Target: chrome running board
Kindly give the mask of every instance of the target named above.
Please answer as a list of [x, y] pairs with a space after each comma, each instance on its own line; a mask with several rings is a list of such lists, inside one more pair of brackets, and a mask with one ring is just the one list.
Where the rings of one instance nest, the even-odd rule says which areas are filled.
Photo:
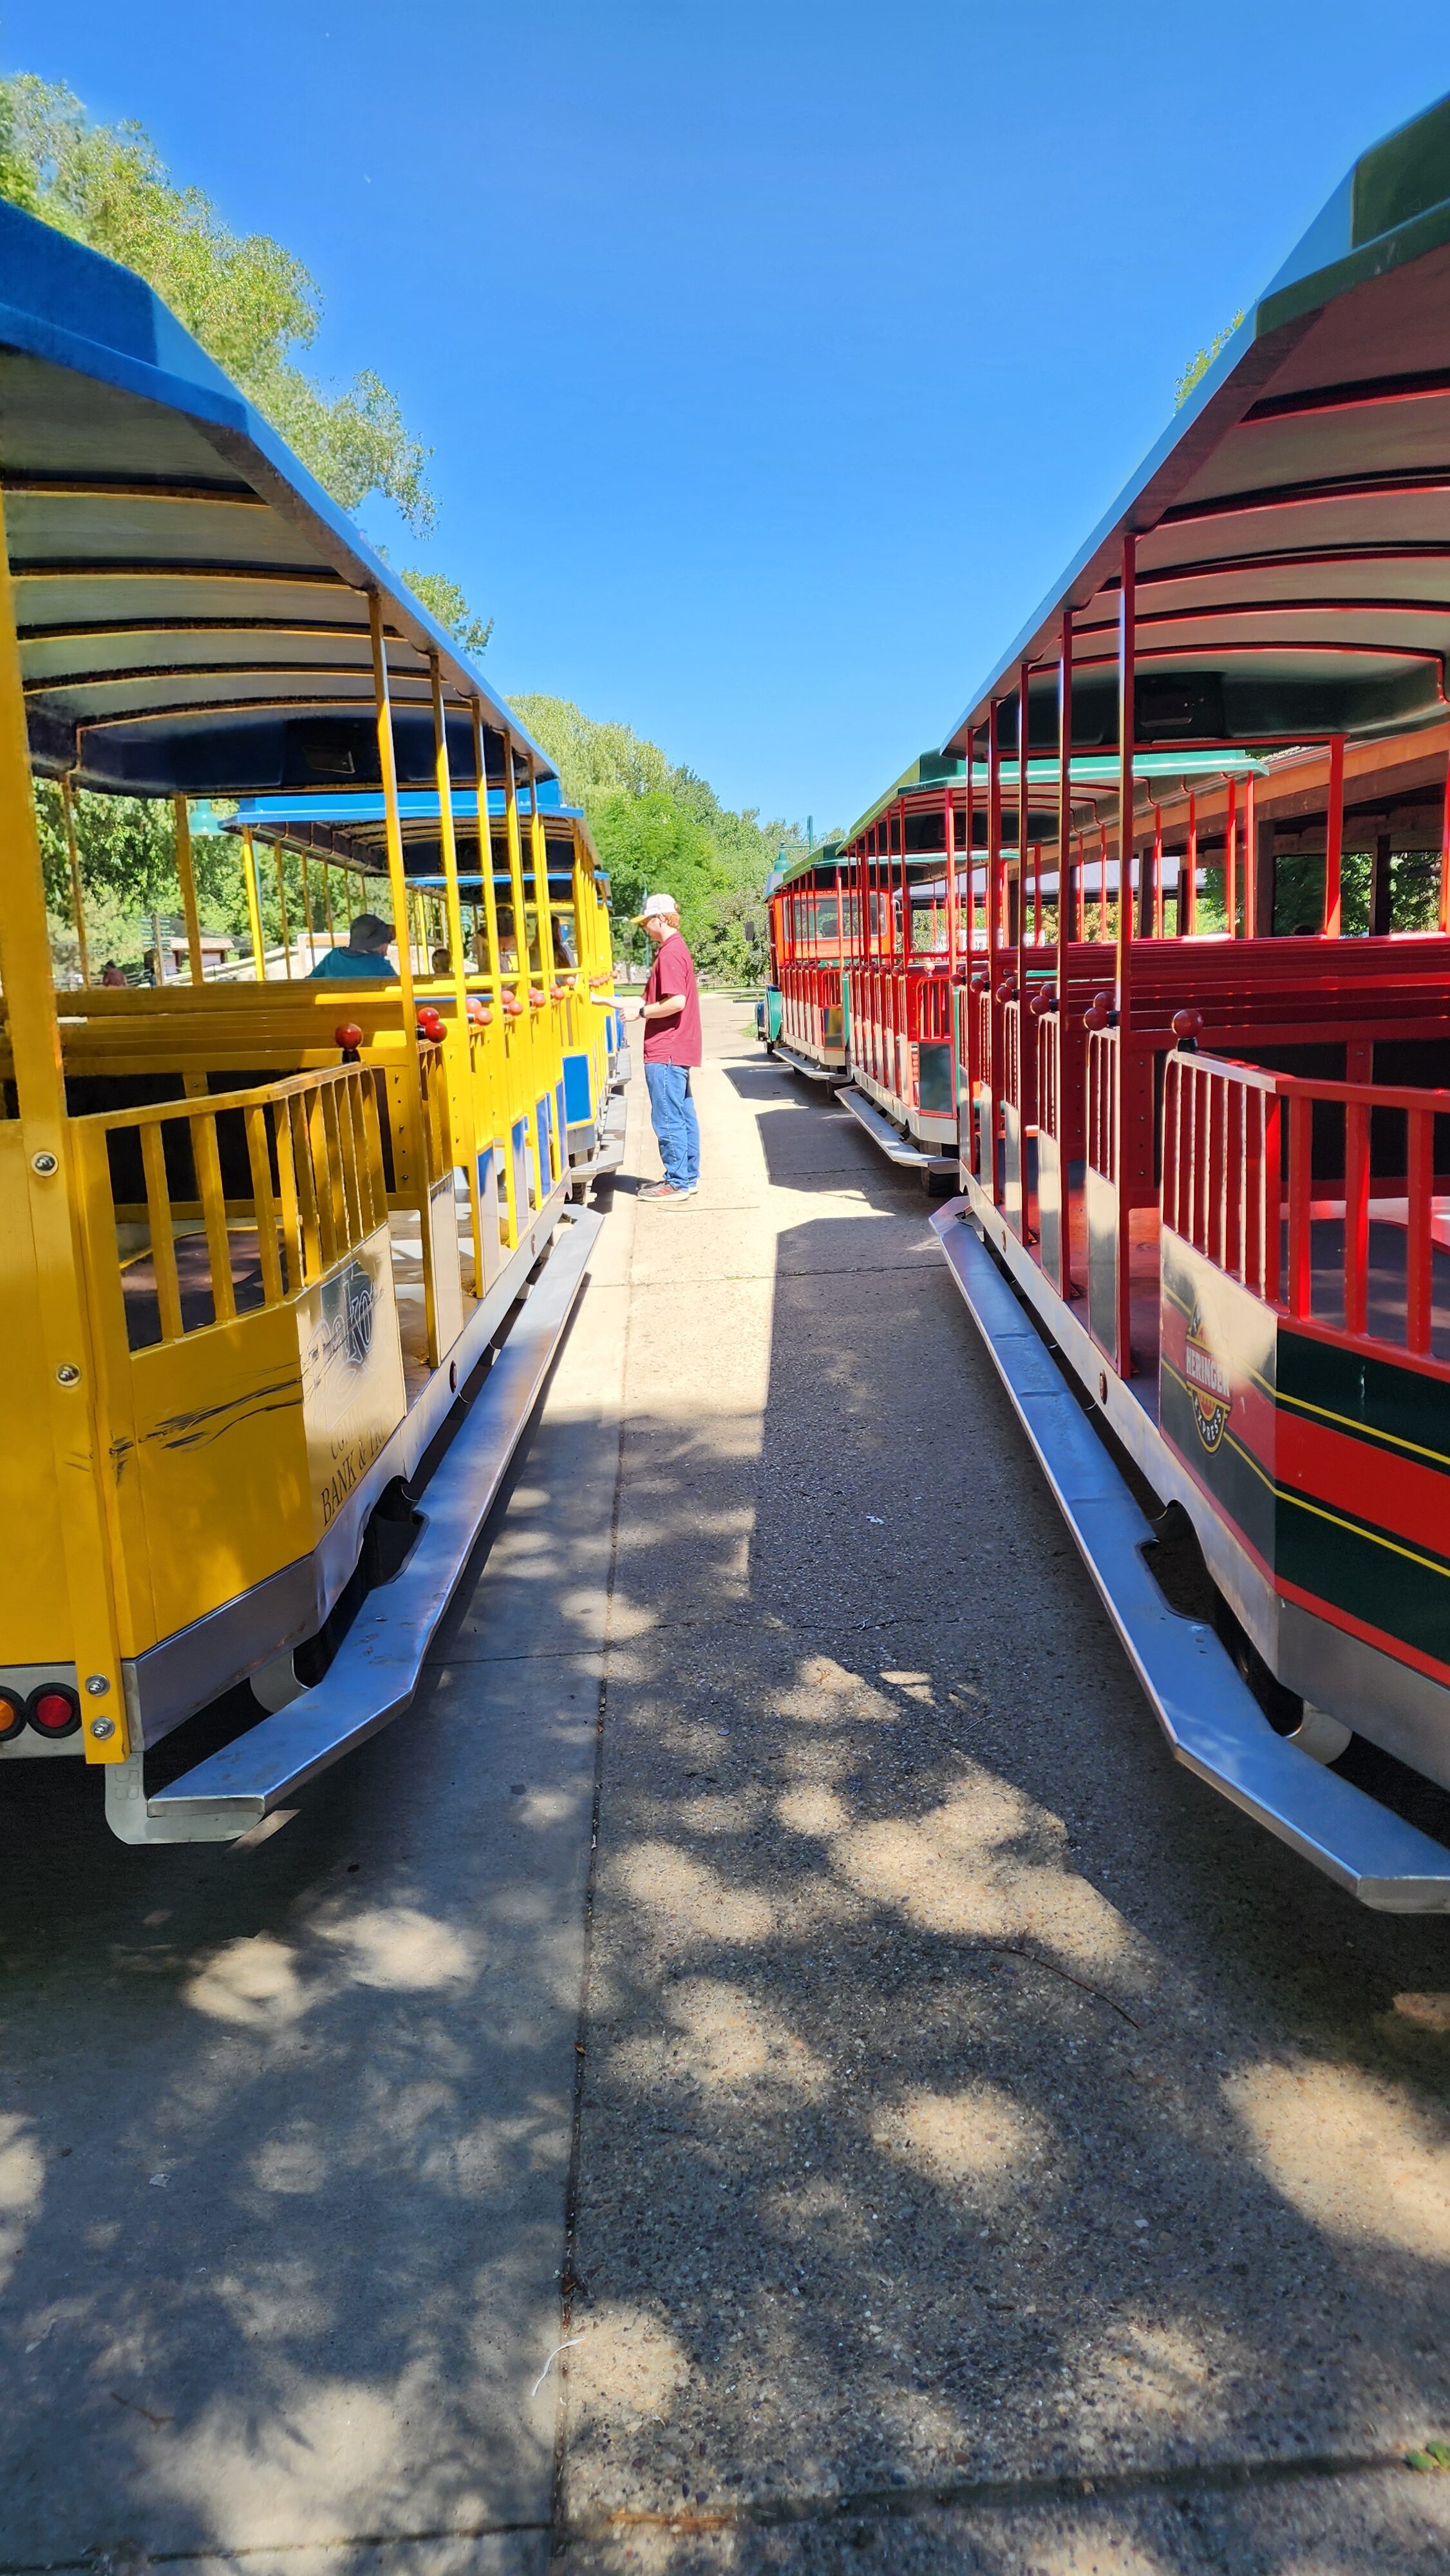
[[829, 1067], [811, 1060], [781, 1040], [777, 1038], [772, 1045], [772, 1054], [808, 1079], [825, 1084], [839, 1086], [849, 1083], [851, 1076], [846, 1066]]
[[1214, 1631], [1172, 1611], [1142, 1555], [1154, 1534], [1086, 1412], [967, 1214], [966, 1201], [953, 1201], [931, 1218], [948, 1265], [1176, 1759], [1370, 1908], [1403, 1913], [1450, 1911], [1450, 1852], [1274, 1731]]
[[595, 1179], [617, 1170], [623, 1161], [626, 1135], [627, 1103], [623, 1092], [611, 1094], [607, 1103], [593, 1152], [570, 1166], [568, 1178], [573, 1182]]
[[880, 1111], [857, 1088], [847, 1087], [837, 1091], [837, 1105], [848, 1110], [887, 1158], [926, 1177], [938, 1177], [957, 1174], [959, 1167], [957, 1153], [938, 1154], [902, 1135]]
[[421, 1500], [422, 1528], [400, 1573], [368, 1594], [323, 1680], [160, 1791], [145, 1795], [140, 1752], [106, 1772], [107, 1821], [129, 1843], [235, 1840], [279, 1803], [404, 1711], [416, 1693], [428, 1649], [447, 1611], [543, 1387], [579, 1292], [602, 1216], [581, 1210], [560, 1226], [550, 1256]]

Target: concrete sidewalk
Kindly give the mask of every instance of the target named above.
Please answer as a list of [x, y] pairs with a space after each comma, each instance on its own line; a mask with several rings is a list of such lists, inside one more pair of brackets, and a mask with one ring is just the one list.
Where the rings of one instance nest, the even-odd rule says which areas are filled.
[[677, 1210], [633, 1198], [658, 1167], [635, 1078], [625, 1169], [548, 1396], [414, 1711], [304, 1794], [296, 1821], [255, 1850], [126, 1851], [104, 1834], [95, 1782], [59, 1766], [14, 1766], [0, 1813], [0, 2571], [241, 2568], [250, 2576], [508, 2576], [859, 2567], [1050, 2576], [1442, 2570], [1450, 2563], [1450, 2478], [1397, 2465], [1406, 2448], [1450, 2431], [1450, 1958], [1444, 1926], [1366, 1916], [1170, 1764], [928, 1235], [928, 1200], [811, 1086], [761, 1056], [744, 1005], [707, 1002], [701, 1198]]
[[1450, 2562], [1450, 2482], [1384, 2464], [1450, 2424], [1445, 2289], [1450, 2247], [1450, 1975], [1443, 1926], [1369, 1918], [1171, 1765], [928, 1235], [928, 1199], [810, 1085], [761, 1056], [742, 1010], [712, 1005], [699, 1092], [704, 1182], [694, 1209], [639, 1208], [630, 1258], [620, 1480], [606, 1649], [603, 1788], [592, 1948], [561, 2505], [571, 2570], [856, 2566], [1013, 2570], [1442, 2566]]

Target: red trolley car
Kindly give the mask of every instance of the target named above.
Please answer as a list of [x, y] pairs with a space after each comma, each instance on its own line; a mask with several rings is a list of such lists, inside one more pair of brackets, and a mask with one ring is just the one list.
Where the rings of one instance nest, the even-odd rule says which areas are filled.
[[[943, 1249], [1179, 1757], [1370, 1905], [1450, 1909], [1450, 1854], [1409, 1774], [1450, 1789], [1450, 799], [1447, 795], [1450, 508], [1450, 100], [1364, 156], [964, 716], [945, 749], [985, 781], [984, 924], [969, 903], [955, 1022], [963, 1200], [935, 1220]], [[1134, 1499], [1123, 1453], [1212, 1575], [1214, 1610], [1181, 1616], [1148, 1569], [1154, 1526]], [[1031, 934], [1028, 865], [1039, 838], [1051, 849], [1052, 955]], [[1106, 808], [1080, 771], [1107, 752], [1118, 774]], [[1017, 848], [1004, 844], [1002, 809], [1027, 804]], [[1352, 1734], [1396, 1758], [1356, 1768]]]

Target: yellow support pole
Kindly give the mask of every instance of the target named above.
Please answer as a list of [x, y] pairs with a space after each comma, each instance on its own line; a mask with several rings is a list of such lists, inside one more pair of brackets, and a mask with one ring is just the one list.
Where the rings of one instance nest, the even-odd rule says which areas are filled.
[[300, 856], [301, 892], [305, 931], [311, 966], [315, 967], [318, 961], [316, 940], [313, 921], [310, 890], [308, 858], [304, 851]]
[[[538, 928], [540, 987], [545, 997], [544, 1009], [538, 1016], [547, 1058], [546, 1082], [549, 1093], [555, 1094], [562, 1075], [562, 1050], [560, 1014], [553, 1000], [555, 973], [553, 926], [548, 884], [547, 840], [539, 802], [537, 775], [531, 763], [529, 772], [531, 857]], [[555, 1138], [561, 1174], [568, 1166], [563, 1135]]]
[[506, 1239], [511, 1250], [520, 1240], [520, 1215], [516, 1205], [512, 1143], [513, 1114], [508, 1074], [511, 1046], [503, 1005], [503, 989], [486, 765], [486, 755], [481, 701], [474, 699], [471, 710], [477, 801], [478, 843], [490, 995], [501, 1096], [496, 1108], [501, 1114], [502, 1134], [495, 1132], [495, 1147], [502, 1153]]
[[284, 957], [284, 972], [287, 980], [293, 980], [292, 951], [286, 901], [283, 845], [279, 842], [274, 845], [280, 916], [280, 928]]
[[425, 1154], [423, 1095], [419, 1050], [415, 1035], [415, 998], [408, 926], [408, 894], [398, 798], [396, 760], [380, 593], [368, 592], [369, 620], [389, 884], [396, 935], [404, 1031], [402, 1073], [421, 1238], [429, 1353], [436, 1363], [438, 1340], [431, 1215]]
[[515, 997], [521, 1013], [517, 1033], [522, 1042], [520, 1052], [526, 1075], [525, 1115], [530, 1122], [534, 1119], [536, 1100], [534, 1085], [535, 1048], [533, 1030], [521, 837], [516, 780], [511, 742], [505, 733], [503, 751], [506, 845], [515, 932]]
[[474, 1295], [481, 1300], [484, 1289], [482, 1224], [467, 987], [450, 764], [440, 665], [435, 652], [429, 658], [435, 741], [435, 766], [440, 818], [440, 843], [445, 885], [445, 909], [455, 1010], [458, 1018], [462, 1096], [465, 1104], [463, 1142], [466, 1154], [474, 1264]]
[[325, 861], [322, 866], [322, 879], [325, 925], [329, 948], [329, 954], [335, 942], [334, 921], [330, 886], [331, 870]]
[[260, 984], [265, 981], [265, 955], [256, 872], [255, 848], [250, 826], [242, 829], [243, 876], [256, 981]]
[[185, 797], [178, 795], [173, 800], [176, 863], [185, 920], [191, 982], [198, 987], [205, 981], [199, 918], [193, 870], [188, 804]]
[[74, 922], [78, 944], [79, 969], [83, 986], [89, 987], [91, 983], [88, 944], [70, 778], [64, 775], [60, 784]]
[[16, 1087], [22, 1194], [11, 1209], [5, 1258], [35, 1264], [45, 1388], [40, 1411], [48, 1424], [60, 1513], [71, 1648], [81, 1691], [86, 1759], [100, 1763], [122, 1763], [132, 1749], [122, 1679], [118, 1575], [121, 1559], [107, 1409], [85, 1299], [80, 1172], [68, 1114], [3, 508], [0, 501], [0, 824], [5, 836], [6, 864], [0, 871], [0, 977]]

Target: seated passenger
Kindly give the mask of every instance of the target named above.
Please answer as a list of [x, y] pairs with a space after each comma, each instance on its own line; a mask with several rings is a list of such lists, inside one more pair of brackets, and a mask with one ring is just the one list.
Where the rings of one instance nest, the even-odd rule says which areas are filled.
[[450, 977], [452, 973], [451, 953], [447, 947], [435, 947], [431, 953], [431, 973], [436, 978]]
[[399, 980], [387, 953], [394, 938], [393, 926], [371, 912], [357, 915], [350, 927], [347, 947], [332, 947], [323, 954], [311, 970], [309, 980], [333, 978], [367, 978], [373, 980]]

